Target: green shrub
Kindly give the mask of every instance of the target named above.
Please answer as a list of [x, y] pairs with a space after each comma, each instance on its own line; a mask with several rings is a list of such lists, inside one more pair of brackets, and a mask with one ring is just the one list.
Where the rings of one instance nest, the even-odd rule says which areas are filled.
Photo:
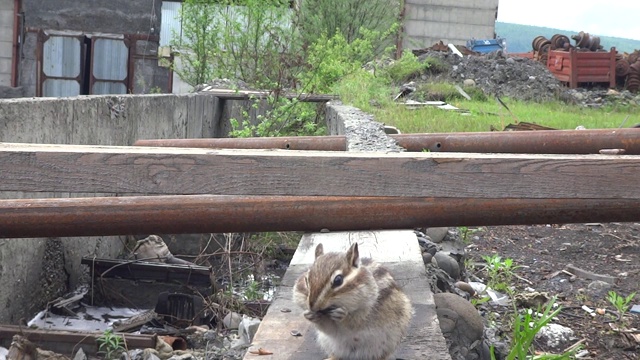
[[393, 83], [401, 83], [406, 82], [421, 75], [423, 73], [430, 67], [429, 63], [419, 61], [417, 57], [407, 50], [403, 52], [402, 57], [387, 67], [382, 70], [383, 75], [388, 77]]

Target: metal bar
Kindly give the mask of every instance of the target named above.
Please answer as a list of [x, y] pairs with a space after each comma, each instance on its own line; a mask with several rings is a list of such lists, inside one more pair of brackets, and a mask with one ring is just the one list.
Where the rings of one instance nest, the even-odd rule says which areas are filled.
[[298, 137], [265, 137], [243, 138], [218, 138], [196, 139], [169, 139], [139, 140], [134, 143], [134, 146], [178, 147], [197, 148], [256, 149], [275, 149], [298, 150], [333, 151], [346, 151], [346, 136], [300, 136]]
[[155, 280], [167, 282], [176, 282], [183, 285], [210, 286], [210, 281], [211, 269], [201, 266], [180, 265], [163, 263], [159, 262], [155, 263], [133, 260], [109, 259], [98, 259], [91, 257], [82, 257], [81, 264], [88, 265], [92, 273], [92, 277], [97, 276], [103, 276], [109, 278], [114, 278], [138, 280]]
[[409, 151], [421, 151], [425, 150], [442, 152], [497, 153], [563, 154], [596, 154], [602, 149], [625, 149], [625, 154], [630, 155], [640, 154], [640, 130], [633, 128], [625, 129], [569, 130], [549, 130], [527, 131], [497, 132], [455, 133], [409, 134], [391, 135], [401, 146]]
[[[18, 334], [23, 336], [32, 342], [40, 345], [46, 342], [52, 343], [57, 345], [68, 344], [69, 350], [70, 354], [75, 346], [82, 344], [87, 345], [96, 346], [96, 338], [103, 336], [103, 332], [76, 332], [56, 330], [48, 330], [32, 329], [23, 326], [7, 325], [0, 325], [0, 341], [11, 340], [14, 335]], [[152, 335], [116, 333], [124, 338], [128, 348], [155, 348], [157, 336]]]
[[409, 229], [414, 227], [504, 225], [625, 221], [640, 221], [640, 207], [637, 200], [585, 199], [516, 199], [512, 198], [490, 199], [458, 198], [378, 197], [292, 196], [228, 196], [206, 195], [177, 195], [169, 196], [113, 197], [0, 200], [0, 238], [84, 236], [167, 233], [171, 234], [186, 233], [260, 232], [273, 231], [319, 231], [326, 228], [332, 231], [387, 229]]
[[[408, 134], [391, 134], [398, 144], [410, 152], [419, 152], [427, 150], [434, 152], [504, 153], [555, 154], [596, 154], [602, 149], [624, 149], [626, 155], [640, 155], [640, 128], [621, 129], [573, 130], [553, 130], [497, 132], [449, 133]], [[308, 136], [306, 137], [255, 138], [174, 139], [138, 140], [133, 146], [188, 147], [199, 148], [278, 149], [328, 151], [346, 151], [346, 136], [324, 136], [318, 137]]]

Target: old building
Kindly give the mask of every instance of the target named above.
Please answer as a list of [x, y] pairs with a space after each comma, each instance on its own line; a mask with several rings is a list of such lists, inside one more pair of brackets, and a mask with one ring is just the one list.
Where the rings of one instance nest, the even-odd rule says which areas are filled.
[[167, 92], [170, 88], [170, 70], [158, 61], [158, 53], [162, 0], [97, 0], [89, 2], [69, 0], [0, 0], [0, 26], [3, 34], [0, 38], [0, 85], [20, 87], [24, 96], [71, 96], [87, 94], [109, 94], [146, 93], [156, 91]]
[[441, 0], [405, 0], [402, 12], [403, 24], [403, 49], [413, 49], [429, 47], [440, 40], [446, 44], [465, 45], [467, 41], [473, 38], [478, 39], [495, 39], [495, 25], [498, 9], [498, 0], [461, 0], [457, 1]]

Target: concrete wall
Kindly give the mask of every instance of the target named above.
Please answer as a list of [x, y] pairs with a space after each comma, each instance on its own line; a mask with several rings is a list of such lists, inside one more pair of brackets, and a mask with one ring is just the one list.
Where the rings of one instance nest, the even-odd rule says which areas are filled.
[[13, 40], [14, 12], [14, 0], [0, 0], [0, 87], [5, 86], [11, 86], [12, 62]]
[[452, 43], [458, 45], [465, 45], [467, 40], [474, 38], [479, 39], [494, 38], [496, 20], [498, 8], [498, 0], [462, 0], [458, 1], [440, 0], [405, 0], [405, 15], [403, 48], [408, 49], [413, 49], [429, 47], [441, 40], [445, 43]]
[[[72, 144], [129, 145], [138, 139], [153, 138], [214, 137], [225, 135], [228, 128], [228, 121], [219, 124], [216, 120], [221, 112], [229, 112], [220, 106], [217, 98], [209, 94], [188, 94], [184, 95], [152, 95], [88, 96], [72, 98], [56, 98], [12, 99], [0, 100], [0, 142]], [[86, 267], [80, 265], [80, 260], [82, 256], [115, 257], [122, 249], [125, 238], [113, 237], [79, 237], [75, 238], [0, 239], [0, 323], [19, 323], [21, 318], [28, 319], [43, 308], [47, 302], [74, 288], [88, 276]], [[0, 192], [0, 198], [10, 199], [23, 198], [101, 196], [101, 194], [33, 193]]]
[[359, 109], [348, 105], [344, 105], [339, 101], [332, 101], [326, 105], [326, 122], [330, 135], [345, 135], [347, 139], [347, 150], [357, 152], [377, 151], [392, 152], [400, 152], [405, 150], [397, 145], [396, 141], [385, 133], [384, 128], [384, 124], [377, 122], [372, 115], [365, 113]]
[[25, 26], [31, 28], [54, 30], [71, 30], [87, 32], [121, 34], [126, 33], [159, 35], [160, 29], [162, 0], [96, 0], [88, 1], [66, 0], [22, 0], [22, 9], [25, 14]]

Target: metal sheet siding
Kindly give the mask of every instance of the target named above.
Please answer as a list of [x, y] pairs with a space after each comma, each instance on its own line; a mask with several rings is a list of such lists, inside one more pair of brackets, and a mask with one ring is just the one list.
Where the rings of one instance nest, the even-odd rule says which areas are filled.
[[109, 80], [116, 80], [123, 81], [127, 76], [127, 72], [129, 51], [123, 40], [99, 38], [95, 40], [95, 45], [93, 61], [93, 74], [96, 79]]
[[172, 40], [174, 32], [177, 34], [181, 34], [181, 24], [179, 16], [182, 3], [179, 2], [163, 1], [162, 6], [161, 12], [162, 16], [161, 21], [160, 46], [168, 46]]
[[43, 70], [45, 75], [55, 77], [65, 77], [74, 78], [80, 75], [81, 62], [81, 58], [80, 54], [81, 50], [80, 42], [76, 37], [52, 36], [44, 42], [43, 49]]

